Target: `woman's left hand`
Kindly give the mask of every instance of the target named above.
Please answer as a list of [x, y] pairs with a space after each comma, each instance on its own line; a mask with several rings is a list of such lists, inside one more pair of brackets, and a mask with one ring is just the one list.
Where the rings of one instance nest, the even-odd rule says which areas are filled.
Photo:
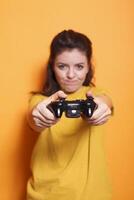
[[87, 122], [92, 125], [101, 125], [107, 122], [109, 119], [112, 113], [111, 109], [107, 103], [105, 101], [102, 94], [102, 97], [101, 95], [99, 96], [93, 96], [94, 100], [94, 101], [97, 105], [97, 109], [94, 112], [91, 118], [86, 118]]

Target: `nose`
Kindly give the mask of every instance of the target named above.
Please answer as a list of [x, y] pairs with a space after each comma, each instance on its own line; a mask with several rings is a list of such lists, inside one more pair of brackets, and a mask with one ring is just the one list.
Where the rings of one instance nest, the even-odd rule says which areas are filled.
[[69, 68], [67, 73], [67, 77], [70, 79], [74, 78], [75, 74], [74, 69], [73, 68]]

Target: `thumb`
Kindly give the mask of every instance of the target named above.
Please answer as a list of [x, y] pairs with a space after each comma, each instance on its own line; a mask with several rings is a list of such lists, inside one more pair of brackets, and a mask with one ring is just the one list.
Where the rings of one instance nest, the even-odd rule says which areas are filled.
[[94, 97], [94, 96], [92, 91], [88, 91], [86, 94], [86, 97], [91, 97], [89, 96]]
[[58, 91], [52, 95], [47, 98], [46, 98], [42, 101], [39, 103], [39, 105], [44, 106], [45, 106], [45, 107], [53, 101], [60, 100], [61, 98], [65, 98], [63, 99], [67, 98], [67, 94], [66, 94], [62, 91], [60, 90]]
[[58, 91], [52, 95], [50, 96], [50, 100], [53, 101], [60, 100], [62, 98], [67, 98], [67, 94], [66, 94], [61, 90]]
[[53, 101], [60, 100], [61, 98], [65, 98], [68, 96], [61, 90], [58, 91], [46, 99], [44, 100], [45, 104], [48, 104], [52, 102]]

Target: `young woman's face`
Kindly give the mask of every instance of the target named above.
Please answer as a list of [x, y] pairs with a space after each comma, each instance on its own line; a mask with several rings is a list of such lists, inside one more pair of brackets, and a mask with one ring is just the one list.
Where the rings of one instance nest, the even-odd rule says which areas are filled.
[[56, 57], [54, 65], [54, 71], [56, 79], [62, 90], [67, 93], [72, 93], [80, 89], [84, 82], [87, 74], [89, 70], [88, 61], [86, 56], [85, 53], [77, 49], [72, 49], [74, 50], [66, 50], [64, 51]]

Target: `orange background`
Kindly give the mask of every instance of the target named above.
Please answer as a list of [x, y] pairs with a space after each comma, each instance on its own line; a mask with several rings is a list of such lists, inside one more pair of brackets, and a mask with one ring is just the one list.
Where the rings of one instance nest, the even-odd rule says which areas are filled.
[[115, 108], [115, 116], [105, 125], [106, 135], [106, 145], [109, 170], [112, 181], [114, 195], [113, 200], [134, 200], [134, 194], [134, 128], [133, 110], [134, 96], [134, 80], [133, 76], [134, 72], [134, 60], [132, 56], [134, 49], [134, 29], [133, 25], [134, 19], [134, 2], [131, 0], [91, 0], [45, 0], [28, 0], [19, 1], [15, 0], [1, 0], [0, 3], [0, 60], [0, 100], [1, 104], [0, 113], [1, 126], [0, 139], [0, 198], [3, 200], [24, 200], [27, 177], [29, 176], [29, 162], [32, 149], [36, 139], [37, 135], [28, 128], [26, 121], [26, 114], [29, 95], [30, 91], [39, 89], [42, 83], [44, 68], [48, 55], [50, 42], [54, 35], [63, 30], [71, 28], [77, 31], [83, 32], [89, 36], [93, 43], [94, 53], [94, 62], [96, 66], [96, 83], [109, 90], [113, 100]]

